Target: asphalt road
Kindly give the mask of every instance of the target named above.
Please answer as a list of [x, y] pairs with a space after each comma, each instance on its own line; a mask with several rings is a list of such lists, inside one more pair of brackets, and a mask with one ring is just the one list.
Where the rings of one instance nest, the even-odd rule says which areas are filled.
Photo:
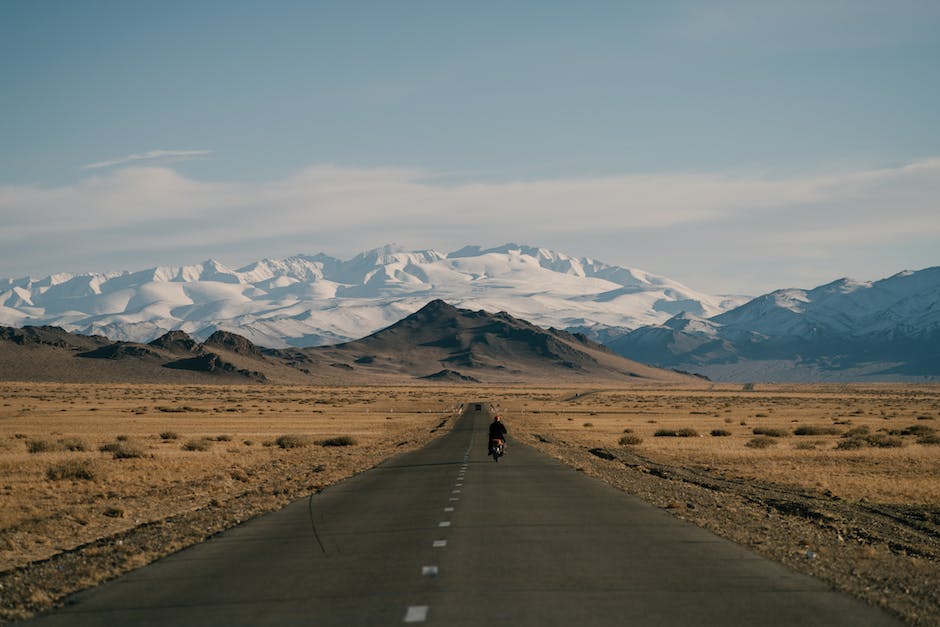
[[498, 464], [486, 457], [486, 430], [491, 415], [485, 410], [465, 412], [453, 432], [417, 452], [404, 455], [270, 515], [266, 515], [104, 585], [74, 596], [65, 608], [32, 621], [36, 625], [172, 625], [177, 626], [342, 625], [547, 625], [775, 625], [866, 626], [902, 624], [884, 613], [828, 589], [826, 585], [767, 560], [573, 470], [511, 439], [507, 454]]

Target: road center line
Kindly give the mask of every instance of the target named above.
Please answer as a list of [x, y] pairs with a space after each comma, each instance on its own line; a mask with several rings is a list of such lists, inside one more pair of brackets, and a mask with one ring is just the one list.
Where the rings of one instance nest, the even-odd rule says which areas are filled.
[[450, 521], [441, 521], [443, 522], [439, 522], [439, 527], [448, 527], [452, 524], [451, 523]]
[[444, 510], [446, 512], [452, 512], [456, 509], [453, 507], [445, 507]]
[[422, 567], [421, 572], [422, 576], [435, 577], [439, 574], [438, 566], [434, 565], [426, 565]]
[[428, 606], [408, 606], [404, 619], [405, 623], [425, 622], [427, 620]]
[[447, 540], [435, 540], [432, 545], [433, 548], [441, 548], [446, 546], [447, 544]]

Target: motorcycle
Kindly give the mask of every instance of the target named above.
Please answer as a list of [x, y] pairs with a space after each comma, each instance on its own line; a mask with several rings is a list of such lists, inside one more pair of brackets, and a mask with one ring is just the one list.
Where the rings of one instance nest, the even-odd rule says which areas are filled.
[[500, 457], [504, 454], [505, 444], [503, 440], [494, 438], [490, 441], [489, 450], [490, 455], [492, 455], [494, 461], [498, 462]]

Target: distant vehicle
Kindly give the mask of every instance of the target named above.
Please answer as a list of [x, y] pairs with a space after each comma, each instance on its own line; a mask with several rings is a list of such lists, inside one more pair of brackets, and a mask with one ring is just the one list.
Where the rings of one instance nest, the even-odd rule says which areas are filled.
[[475, 404], [475, 410], [478, 411], [482, 411], [483, 409], [483, 405], [478, 403], [479, 404]]

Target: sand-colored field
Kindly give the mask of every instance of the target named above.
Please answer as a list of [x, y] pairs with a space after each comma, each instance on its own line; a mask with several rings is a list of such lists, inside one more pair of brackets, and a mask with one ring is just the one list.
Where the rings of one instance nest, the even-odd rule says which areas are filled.
[[[704, 467], [715, 472], [802, 486], [850, 499], [883, 503], [933, 505], [940, 503], [940, 387], [882, 386], [853, 387], [841, 386], [759, 386], [755, 391], [743, 392], [741, 386], [717, 386], [709, 390], [668, 390], [608, 391], [550, 390], [524, 395], [504, 394], [501, 401], [508, 419], [526, 430], [549, 435], [585, 447], [619, 447], [623, 437], [633, 435], [643, 441], [629, 447], [638, 453], [668, 464]], [[783, 432], [782, 436], [761, 438], [768, 448], [753, 448], [756, 431]], [[657, 437], [656, 431], [694, 429], [692, 437]], [[800, 426], [814, 428], [816, 435], [795, 435]], [[845, 449], [847, 439], [859, 443], [860, 448]], [[710, 435], [718, 430], [731, 433], [722, 437]]]
[[[395, 452], [419, 446], [433, 437], [430, 430], [455, 411], [456, 397], [446, 389], [343, 389], [339, 388], [21, 384], [0, 383], [0, 572], [138, 525], [232, 499], [250, 491], [313, 490], [368, 467]], [[306, 446], [285, 449], [276, 444], [277, 437], [296, 434], [309, 440]], [[345, 435], [356, 440], [351, 446], [321, 446], [316, 442]], [[58, 468], [67, 474], [70, 468], [87, 469], [88, 478], [51, 478]], [[130, 455], [127, 459], [99, 449], [109, 444]]]

